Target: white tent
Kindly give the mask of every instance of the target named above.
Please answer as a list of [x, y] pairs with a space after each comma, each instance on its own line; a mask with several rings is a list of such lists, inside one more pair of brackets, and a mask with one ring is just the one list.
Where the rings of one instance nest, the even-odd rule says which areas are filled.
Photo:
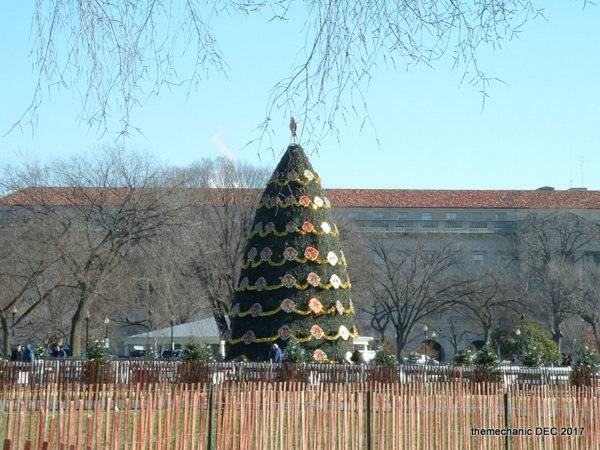
[[173, 343], [183, 346], [191, 340], [195, 342], [210, 345], [219, 345], [221, 340], [219, 330], [213, 317], [186, 323], [129, 336], [123, 339], [128, 352], [131, 347], [145, 347], [149, 345], [162, 353], [163, 350], [170, 349], [171, 341], [171, 331], [173, 334]]

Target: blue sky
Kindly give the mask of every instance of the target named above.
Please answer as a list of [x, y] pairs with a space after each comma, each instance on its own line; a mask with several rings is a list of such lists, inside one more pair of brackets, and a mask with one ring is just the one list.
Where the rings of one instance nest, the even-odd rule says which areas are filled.
[[[487, 72], [503, 79], [506, 84], [492, 85], [486, 107], [482, 113], [480, 92], [466, 84], [461, 85], [461, 72], [452, 70], [449, 63], [396, 71], [381, 66], [375, 73], [367, 98], [381, 146], [368, 128], [361, 132], [358, 120], [339, 125], [342, 131], [341, 143], [333, 138], [325, 140], [312, 160], [326, 187], [474, 189], [533, 189], [547, 184], [560, 189], [582, 186], [600, 190], [600, 35], [600, 6], [583, 9], [576, 1], [553, 0], [544, 2], [548, 22], [540, 19], [527, 25], [520, 39], [504, 43], [502, 49], [481, 56], [481, 63]], [[202, 158], [227, 154], [244, 161], [259, 162], [256, 147], [243, 147], [263, 117], [270, 88], [291, 68], [290, 50], [304, 42], [299, 22], [267, 24], [262, 17], [233, 16], [222, 17], [214, 29], [229, 66], [227, 79], [215, 73], [187, 100], [185, 90], [166, 91], [148, 100], [142, 109], [136, 111], [132, 121], [145, 133], [128, 140], [126, 146], [147, 151], [172, 164], [183, 165]], [[0, 164], [25, 156], [42, 159], [60, 158], [80, 150], [114, 143], [112, 137], [100, 139], [96, 133], [77, 122], [77, 94], [65, 91], [56, 93], [42, 106], [34, 134], [29, 129], [0, 138]], [[30, 51], [31, 2], [5, 0], [0, 3], [0, 67], [0, 130], [4, 132], [30, 101], [34, 81]], [[288, 117], [278, 117], [274, 128], [282, 130], [273, 143], [283, 150], [289, 141]], [[276, 163], [271, 153], [262, 151], [260, 161], [272, 168]]]

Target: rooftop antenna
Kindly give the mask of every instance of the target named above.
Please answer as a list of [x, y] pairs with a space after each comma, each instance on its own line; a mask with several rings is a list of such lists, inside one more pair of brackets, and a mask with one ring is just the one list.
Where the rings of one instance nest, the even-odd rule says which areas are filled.
[[580, 186], [583, 187], [585, 187], [584, 180], [584, 164], [587, 162], [582, 155], [579, 160], [580, 166], [580, 172], [581, 182]]

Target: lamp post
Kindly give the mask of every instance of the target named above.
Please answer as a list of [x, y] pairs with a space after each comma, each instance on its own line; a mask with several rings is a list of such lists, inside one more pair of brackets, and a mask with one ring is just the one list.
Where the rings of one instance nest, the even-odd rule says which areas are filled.
[[150, 332], [152, 331], [153, 325], [153, 313], [152, 309], [148, 309], [148, 327], [146, 343], [146, 358], [150, 357], [151, 350], [150, 345]]
[[106, 316], [104, 320], [105, 330], [105, 343], [104, 343], [106, 348], [109, 348], [109, 339], [108, 335], [109, 329], [110, 319], [107, 317]]
[[12, 334], [11, 338], [12, 338], [13, 345], [14, 347], [15, 333], [15, 325], [16, 315], [18, 311], [16, 307], [17, 306], [13, 306], [12, 311], [11, 309], [12, 321], [11, 334]]
[[422, 329], [424, 333], [425, 339], [426, 341], [427, 339], [427, 334], [429, 329], [427, 325], [425, 325], [427, 324], [423, 325]]
[[175, 320], [172, 316], [170, 323], [171, 328], [170, 333], [170, 341], [171, 357], [173, 357], [174, 351], [174, 330]]
[[89, 311], [87, 311], [85, 316], [86, 330], [85, 342], [86, 354], [89, 347], [89, 325], [90, 315]]

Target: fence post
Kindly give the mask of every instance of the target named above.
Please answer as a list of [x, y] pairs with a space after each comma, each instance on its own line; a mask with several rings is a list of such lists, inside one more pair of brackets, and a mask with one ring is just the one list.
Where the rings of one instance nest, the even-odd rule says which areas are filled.
[[[510, 395], [509, 397], [508, 387], [505, 387], [503, 396], [504, 400], [504, 424], [507, 431], [511, 428], [510, 411]], [[510, 433], [506, 432], [505, 439], [505, 450], [510, 450], [511, 446], [511, 438]]]
[[209, 386], [208, 410], [208, 434], [207, 432], [208, 437], [207, 450], [213, 450], [213, 418], [214, 408], [213, 403], [214, 405], [213, 396], [213, 386], [211, 383]]
[[367, 450], [372, 450], [372, 431], [371, 427], [372, 423], [372, 398], [371, 391], [369, 390], [365, 393], [367, 394], [366, 401], [367, 399], [366, 408], [366, 421], [367, 419], [366, 428], [366, 438]]

